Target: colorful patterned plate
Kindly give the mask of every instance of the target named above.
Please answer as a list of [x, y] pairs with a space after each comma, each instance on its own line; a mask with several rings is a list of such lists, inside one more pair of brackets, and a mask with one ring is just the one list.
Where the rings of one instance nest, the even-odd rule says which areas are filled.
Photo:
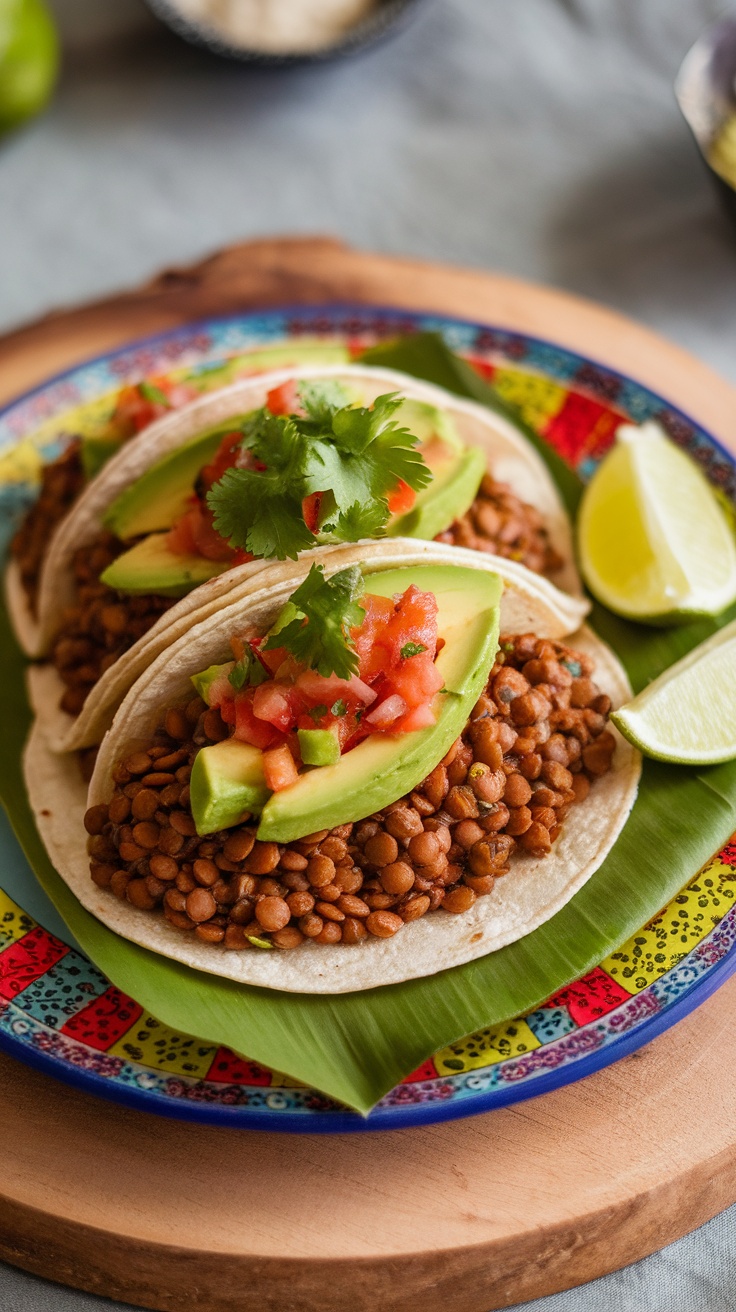
[[[387, 1095], [366, 1120], [294, 1081], [211, 1045], [171, 1031], [114, 988], [79, 950], [34, 879], [3, 816], [0, 835], [0, 1047], [30, 1064], [106, 1098], [182, 1119], [263, 1129], [337, 1132], [408, 1127], [489, 1110], [568, 1084], [639, 1048], [696, 1007], [736, 970], [736, 842], [729, 843], [655, 919], [587, 976], [554, 996], [538, 1010], [444, 1048]], [[620, 421], [654, 418], [701, 464], [710, 479], [736, 503], [736, 460], [690, 419], [639, 384], [554, 345], [489, 327], [431, 316], [351, 306], [272, 310], [199, 324], [133, 344], [55, 378], [0, 413], [0, 506], [6, 539], [16, 511], [32, 497], [42, 461], [55, 457], [69, 433], [99, 427], [122, 384], [152, 375], [199, 376], [227, 357], [296, 340], [347, 346], [351, 353], [402, 331], [440, 331], [450, 346], [465, 356], [585, 478], [607, 448]]]

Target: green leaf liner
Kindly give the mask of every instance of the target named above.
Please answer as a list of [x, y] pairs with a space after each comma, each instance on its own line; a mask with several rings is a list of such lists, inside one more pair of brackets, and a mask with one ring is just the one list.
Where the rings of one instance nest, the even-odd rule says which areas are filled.
[[[20, 761], [31, 716], [22, 691], [24, 663], [4, 614], [0, 620], [0, 656], [5, 674], [0, 686], [0, 795], [33, 870], [82, 948], [112, 982], [175, 1030], [221, 1045], [301, 1080], [362, 1113], [435, 1051], [477, 1030], [512, 1019], [586, 973], [629, 938], [664, 906], [733, 832], [736, 812], [736, 761], [698, 771], [646, 761], [638, 799], [626, 827], [601, 868], [564, 909], [530, 935], [486, 957], [431, 977], [350, 995], [316, 996], [287, 994], [244, 986], [191, 970], [118, 937], [84, 910], [52, 868], [37, 832], [22, 783]], [[621, 657], [637, 689], [732, 616], [671, 630], [647, 630], [595, 609], [594, 625]], [[436, 338], [423, 336], [368, 352], [368, 358], [425, 378], [500, 409], [492, 392]], [[576, 476], [564, 466], [564, 484], [571, 505], [580, 487]], [[535, 435], [534, 440], [557, 477], [559, 460]]]

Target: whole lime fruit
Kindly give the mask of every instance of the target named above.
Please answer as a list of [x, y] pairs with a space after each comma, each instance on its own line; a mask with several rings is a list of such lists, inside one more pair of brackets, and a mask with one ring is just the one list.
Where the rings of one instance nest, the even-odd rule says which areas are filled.
[[55, 83], [59, 60], [58, 39], [53, 21], [44, 0], [0, 0], [0, 133], [15, 127], [41, 110], [49, 99]]

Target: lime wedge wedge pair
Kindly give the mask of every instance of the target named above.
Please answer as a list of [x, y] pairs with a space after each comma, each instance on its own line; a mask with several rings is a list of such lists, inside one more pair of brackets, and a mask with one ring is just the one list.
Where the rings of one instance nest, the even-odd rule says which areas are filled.
[[591, 591], [607, 608], [627, 618], [656, 624], [673, 623], [699, 615], [716, 615], [736, 599], [736, 538], [714, 491], [695, 463], [667, 438], [657, 423], [648, 423], [639, 428], [626, 425], [618, 429], [616, 445], [605, 457], [583, 495], [577, 528], [582, 572]]
[[613, 713], [611, 718], [625, 737], [648, 756], [682, 764], [713, 764], [736, 757], [736, 621], [733, 621], [663, 673], [629, 703]]

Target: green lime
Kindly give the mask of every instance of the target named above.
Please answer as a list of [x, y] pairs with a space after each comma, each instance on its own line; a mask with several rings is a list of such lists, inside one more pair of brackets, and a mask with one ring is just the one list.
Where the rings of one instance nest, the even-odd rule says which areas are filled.
[[736, 540], [716, 494], [694, 462], [667, 438], [656, 422], [638, 428], [623, 425], [618, 431], [616, 444], [603, 460], [582, 497], [578, 526], [578, 537], [581, 565], [588, 587], [599, 600], [617, 614], [644, 622], [667, 623], [697, 615], [716, 615], [736, 599]]
[[611, 718], [625, 737], [646, 755], [670, 762], [689, 764], [710, 764], [736, 758], [736, 621], [729, 624], [663, 673], [630, 702], [611, 714]]
[[53, 21], [43, 0], [0, 0], [0, 133], [9, 130], [41, 110], [52, 92], [58, 68], [58, 41]]

